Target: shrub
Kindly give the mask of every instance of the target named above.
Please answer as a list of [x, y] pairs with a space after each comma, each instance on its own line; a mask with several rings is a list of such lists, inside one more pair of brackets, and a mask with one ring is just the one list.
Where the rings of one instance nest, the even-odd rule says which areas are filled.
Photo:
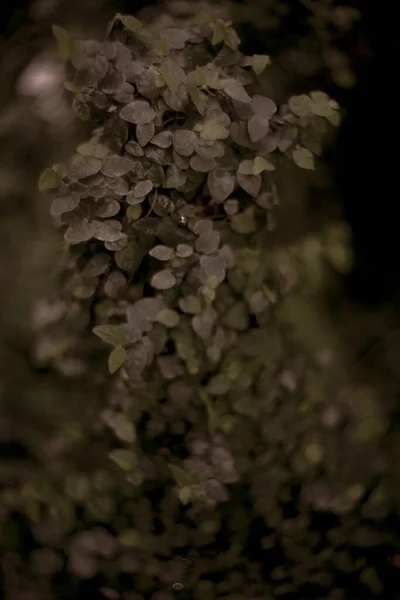
[[[328, 456], [348, 451], [333, 432], [344, 416], [323, 403], [322, 357], [319, 362], [299, 357], [290, 332], [297, 313], [289, 294], [297, 287], [299, 271], [290, 252], [267, 250], [268, 237], [275, 225], [274, 211], [279, 201], [280, 173], [290, 161], [307, 171], [315, 168], [313, 151], [327, 123], [338, 124], [338, 106], [320, 92], [294, 97], [279, 109], [271, 98], [259, 94], [260, 77], [269, 64], [268, 56], [243, 57], [235, 31], [224, 21], [156, 32], [144, 28], [135, 18], [119, 14], [109, 26], [106, 41], [75, 42], [59, 26], [53, 29], [68, 64], [67, 90], [73, 93], [74, 113], [94, 125], [92, 136], [68, 162], [52, 166], [41, 175], [39, 188], [52, 197], [51, 211], [65, 235], [66, 260], [61, 271], [62, 297], [42, 310], [42, 333], [37, 356], [69, 377], [90, 378], [94, 387], [78, 420], [62, 423], [48, 462], [23, 488], [19, 506], [28, 515], [34, 540], [41, 546], [31, 553], [25, 575], [29, 579], [40, 564], [48, 578], [63, 571], [62, 549], [67, 554], [67, 571], [80, 580], [92, 579], [105, 597], [139, 600], [141, 594], [154, 600], [189, 597], [267, 598], [295, 593], [305, 585], [316, 565], [313, 551], [324, 542], [308, 536], [313, 525], [306, 511], [313, 508], [343, 515], [349, 513], [366, 491], [363, 476], [352, 465], [340, 485], [330, 486], [335, 475]], [[334, 585], [325, 563], [332, 558], [329, 552], [319, 552], [312, 586], [323, 596]], [[313, 423], [324, 417], [330, 436]], [[373, 436], [382, 424], [375, 417], [370, 424]], [[62, 587], [66, 581], [60, 573], [51, 583]], [[364, 578], [377, 586], [374, 571]], [[326, 462], [325, 480], [316, 481]], [[377, 418], [379, 411], [371, 398], [371, 410]], [[108, 356], [109, 375], [102, 374]]]

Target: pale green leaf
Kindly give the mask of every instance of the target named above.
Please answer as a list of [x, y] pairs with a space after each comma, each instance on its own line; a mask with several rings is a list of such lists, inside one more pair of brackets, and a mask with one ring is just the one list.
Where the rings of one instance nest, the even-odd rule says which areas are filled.
[[115, 373], [123, 364], [126, 358], [126, 352], [125, 348], [121, 345], [116, 345], [113, 349], [110, 354], [108, 360], [108, 366], [110, 374]]

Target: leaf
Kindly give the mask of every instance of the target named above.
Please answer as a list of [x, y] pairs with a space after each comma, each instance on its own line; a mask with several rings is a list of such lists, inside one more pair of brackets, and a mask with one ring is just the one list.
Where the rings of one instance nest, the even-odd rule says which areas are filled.
[[93, 216], [104, 218], [108, 218], [117, 215], [120, 209], [120, 205], [118, 201], [114, 200], [111, 200], [107, 198], [103, 198], [98, 201], [96, 209], [93, 214]]
[[200, 115], [204, 115], [206, 111], [208, 104], [209, 100], [206, 94], [198, 89], [195, 85], [187, 85], [187, 90], [190, 98]]
[[220, 237], [219, 232], [211, 230], [204, 233], [200, 235], [196, 241], [195, 246], [196, 251], [200, 253], [209, 254], [213, 254], [217, 250], [219, 245]]
[[93, 277], [97, 277], [105, 272], [110, 263], [111, 258], [108, 254], [104, 253], [98, 253], [93, 256], [88, 262], [82, 272], [82, 276], [91, 278]]
[[126, 215], [129, 221], [135, 221], [139, 219], [142, 214], [142, 208], [139, 203], [138, 205], [128, 206], [128, 207], [126, 211]]
[[77, 225], [70, 226], [67, 230], [64, 237], [67, 242], [71, 244], [79, 244], [88, 241], [93, 238], [97, 231], [98, 227], [98, 222], [90, 222], [85, 220]]
[[239, 205], [238, 200], [234, 199], [229, 199], [224, 202], [224, 209], [226, 213], [226, 214], [231, 216], [237, 213], [239, 209]]
[[292, 113], [300, 117], [306, 117], [312, 115], [312, 107], [311, 98], [305, 94], [300, 95], [296, 95], [291, 97], [288, 102], [288, 106]]
[[144, 155], [144, 151], [142, 147], [135, 141], [130, 140], [125, 146], [125, 150], [130, 154], [131, 154], [136, 157], [141, 157]]
[[74, 98], [72, 104], [72, 108], [74, 113], [80, 120], [85, 121], [89, 120], [90, 116], [90, 109], [88, 105], [83, 102], [81, 102], [76, 98]]
[[152, 138], [151, 143], [161, 148], [168, 148], [172, 145], [173, 141], [172, 142], [173, 135], [171, 131], [164, 131], [159, 133], [155, 136]]
[[[226, 273], [225, 264], [223, 257], [218, 254], [205, 255], [206, 254], [201, 257], [200, 262], [203, 277], [200, 278], [208, 287], [212, 287], [214, 289], [221, 283], [224, 281]], [[210, 281], [211, 281], [216, 285], [210, 286]]]
[[168, 57], [164, 61], [159, 69], [162, 76], [164, 80], [167, 85], [169, 91], [173, 94], [178, 94], [181, 84], [186, 83], [187, 78], [185, 72], [179, 64], [175, 61]]
[[166, 290], [170, 289], [174, 287], [176, 283], [176, 279], [174, 275], [170, 269], [165, 269], [155, 274], [151, 279], [151, 286], [159, 290]]
[[43, 192], [56, 189], [61, 185], [61, 179], [60, 174], [55, 171], [51, 167], [43, 171], [40, 177], [38, 186], [40, 191]]
[[108, 453], [109, 458], [120, 468], [125, 471], [132, 471], [136, 467], [138, 462], [137, 455], [133, 452], [129, 450], [120, 448], [117, 448]]
[[93, 140], [88, 141], [88, 142], [81, 144], [77, 147], [77, 152], [82, 155], [102, 159], [106, 158], [110, 153], [109, 149], [105, 146]]
[[321, 91], [311, 91], [310, 94], [311, 104], [310, 104], [312, 112], [314, 115], [322, 117], [327, 118], [331, 117], [333, 113], [337, 111], [339, 107], [332, 103], [332, 101], [326, 93]]
[[255, 161], [251, 160], [246, 159], [248, 160], [243, 160], [239, 165], [238, 170], [238, 174], [248, 175], [252, 175], [254, 170], [254, 162]]
[[171, 464], [168, 465], [175, 480], [178, 486], [182, 488], [190, 486], [194, 483], [192, 474], [186, 471], [182, 468], [177, 465]]
[[174, 256], [174, 250], [171, 248], [167, 246], [163, 245], [158, 245], [154, 247], [149, 251], [149, 255], [158, 260], [162, 261], [166, 261], [171, 260]]
[[114, 374], [123, 364], [126, 358], [126, 352], [125, 348], [121, 345], [117, 345], [111, 352], [108, 359], [108, 366], [110, 374]]
[[124, 27], [133, 33], [137, 39], [146, 45], [149, 45], [154, 39], [152, 35], [143, 25], [138, 19], [130, 15], [125, 15], [118, 13], [115, 18], [115, 20], [120, 20]]
[[186, 244], [178, 244], [176, 248], [176, 255], [181, 258], [187, 258], [193, 255], [193, 248], [190, 246]]
[[203, 140], [207, 141], [211, 141], [222, 140], [229, 138], [229, 129], [225, 125], [217, 123], [211, 120], [210, 121], [206, 121], [200, 132], [200, 136]]
[[50, 211], [53, 216], [59, 216], [63, 214], [71, 211], [75, 209], [79, 205], [80, 199], [78, 195], [67, 195], [63, 196], [57, 197], [53, 200]]
[[177, 327], [180, 321], [180, 316], [178, 312], [166, 307], [161, 310], [156, 316], [155, 321], [163, 325], [168, 328], [172, 328]]
[[150, 123], [140, 124], [136, 126], [136, 136], [139, 143], [142, 147], [146, 146], [150, 142], [154, 135], [155, 129], [154, 123]]
[[121, 109], [120, 113], [120, 117], [124, 120], [128, 122], [133, 123], [137, 125], [142, 124], [142, 125], [153, 121], [156, 117], [156, 113], [147, 101], [141, 100], [136, 100], [125, 106]]
[[94, 175], [100, 171], [102, 167], [102, 161], [98, 159], [91, 157], [87, 157], [79, 155], [74, 155], [67, 165], [67, 172], [68, 176], [72, 179], [82, 179]]
[[126, 325], [120, 325], [105, 324], [93, 327], [93, 333], [105, 342], [115, 346], [121, 345], [124, 346], [128, 345], [130, 341], [129, 331]]
[[179, 306], [182, 312], [194, 315], [201, 313], [202, 309], [202, 305], [198, 297], [191, 295], [187, 296], [179, 300]]
[[237, 233], [243, 235], [247, 235], [253, 233], [256, 229], [256, 224], [254, 216], [255, 214], [255, 210], [254, 206], [250, 206], [241, 213], [232, 216], [230, 224], [233, 230]]
[[102, 171], [103, 174], [109, 177], [120, 177], [124, 175], [133, 169], [134, 163], [130, 158], [119, 156], [113, 156], [108, 158], [103, 162]]
[[266, 159], [261, 156], [258, 156], [254, 159], [253, 172], [254, 175], [258, 175], [265, 171], [273, 171], [275, 170], [275, 166], [270, 162]]
[[221, 87], [224, 91], [230, 98], [239, 102], [246, 103], [251, 103], [251, 98], [248, 94], [244, 87], [235, 79], [226, 79], [221, 81]]
[[197, 142], [195, 149], [198, 155], [207, 158], [220, 158], [224, 156], [225, 152], [225, 148], [222, 142], [218, 141], [207, 142], [207, 141], [200, 139]]
[[188, 40], [188, 36], [187, 32], [183, 29], [170, 28], [166, 28], [161, 30], [160, 34], [161, 38], [166, 40], [169, 48], [177, 50], [183, 49], [187, 40]]
[[[137, 183], [133, 189], [133, 196], [141, 201], [146, 196], [152, 191], [153, 187], [153, 183], [148, 179], [145, 180], [138, 183]], [[129, 200], [127, 200], [129, 204], [133, 204], [133, 202], [129, 202]]]
[[253, 97], [251, 102], [253, 110], [256, 114], [268, 120], [277, 112], [277, 106], [274, 101], [267, 97], [255, 94]]
[[115, 256], [115, 260], [118, 267], [122, 270], [128, 273], [132, 276], [135, 272], [139, 265], [141, 260], [141, 253], [136, 243], [131, 242], [122, 249], [116, 252]]
[[185, 129], [173, 131], [173, 145], [176, 152], [181, 155], [187, 157], [193, 154], [195, 145], [197, 140], [197, 136], [193, 131]]
[[123, 531], [118, 535], [118, 540], [120, 544], [124, 547], [129, 548], [141, 548], [143, 544], [143, 537], [141, 533], [137, 530], [133, 529], [127, 529]]
[[163, 187], [167, 189], [175, 188], [176, 189], [182, 187], [186, 183], [187, 177], [184, 172], [177, 168], [176, 165], [173, 164], [168, 167]]
[[311, 170], [315, 170], [314, 156], [311, 151], [306, 148], [298, 146], [292, 151], [292, 158], [296, 165], [302, 169]]
[[113, 220], [109, 220], [101, 223], [98, 227], [94, 236], [99, 240], [106, 242], [112, 242], [116, 241], [121, 238], [122, 230], [122, 225], [119, 221]]
[[269, 121], [263, 117], [257, 114], [255, 114], [248, 122], [248, 132], [251, 140], [254, 144], [262, 139], [268, 134], [269, 130]]
[[257, 197], [259, 195], [261, 184], [261, 179], [260, 175], [249, 175], [241, 173], [237, 173], [237, 181], [240, 187], [253, 197]]
[[71, 40], [70, 36], [67, 31], [63, 28], [57, 25], [52, 25], [52, 32], [58, 43], [59, 51], [61, 55], [64, 60], [68, 60], [70, 56], [70, 50]]
[[119, 86], [113, 98], [118, 102], [123, 104], [127, 104], [131, 103], [134, 99], [134, 89], [132, 85], [126, 82]]
[[228, 198], [235, 188], [236, 182], [235, 177], [228, 172], [223, 170], [219, 168], [216, 168], [208, 174], [207, 183], [211, 194], [213, 198], [216, 202], [221, 203]]
[[207, 158], [197, 155], [192, 157], [190, 161], [190, 166], [194, 171], [203, 173], [208, 172], [215, 168], [217, 164], [213, 158]]
[[252, 65], [251, 66], [255, 74], [258, 76], [265, 70], [265, 68], [271, 64], [271, 60], [269, 56], [267, 55], [260, 55], [256, 54], [251, 57], [252, 61]]

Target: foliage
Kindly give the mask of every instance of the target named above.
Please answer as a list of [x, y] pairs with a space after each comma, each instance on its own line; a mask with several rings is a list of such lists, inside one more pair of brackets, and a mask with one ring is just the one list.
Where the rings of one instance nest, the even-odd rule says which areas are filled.
[[[243, 57], [235, 30], [224, 20], [159, 31], [146, 29], [134, 17], [118, 14], [109, 27], [105, 41], [71, 41], [66, 31], [55, 30], [69, 61], [66, 89], [72, 93], [74, 114], [93, 125], [93, 134], [68, 161], [48, 167], [40, 177], [39, 188], [51, 198], [51, 212], [66, 240], [65, 261], [61, 274], [62, 294], [43, 308], [36, 360], [61, 372], [71, 382], [89, 378], [93, 388], [79, 408], [79, 417], [60, 421], [58, 432], [43, 450], [43, 468], [31, 471], [22, 485], [1, 497], [6, 511], [16, 509], [28, 518], [30, 534], [36, 544], [27, 561], [7, 555], [9, 573], [18, 572], [23, 587], [33, 579], [42, 586], [41, 598], [62, 597], [65, 571], [80, 581], [92, 579], [105, 598], [168, 600], [175, 598], [273, 598], [305, 593], [310, 581], [317, 597], [341, 598], [329, 566], [336, 561], [373, 590], [383, 587], [374, 567], [340, 550], [341, 542], [323, 538], [336, 535], [339, 519], [348, 519], [348, 532], [369, 539], [372, 531], [351, 530], [351, 517], [366, 495], [363, 513], [368, 518], [389, 512], [391, 497], [382, 481], [370, 492], [370, 470], [348, 456], [374, 456], [375, 442], [387, 426], [380, 402], [367, 390], [349, 391], [339, 404], [334, 403], [334, 386], [342, 376], [329, 359], [332, 344], [301, 302], [301, 293], [313, 294], [323, 258], [346, 263], [336, 252], [333, 233], [322, 247], [313, 237], [289, 248], [268, 249], [280, 195], [281, 173], [290, 162], [307, 171], [314, 168], [314, 154], [326, 128], [339, 124], [337, 105], [321, 92], [291, 98], [281, 107], [259, 91], [259, 75], [269, 64], [268, 57]], [[335, 524], [320, 535], [317, 515], [329, 512]], [[304, 350], [303, 332], [316, 328], [315, 341]], [[14, 531], [6, 530], [1, 543], [12, 546]], [[338, 477], [337, 464], [347, 465]], [[343, 421], [352, 435], [343, 434]]]

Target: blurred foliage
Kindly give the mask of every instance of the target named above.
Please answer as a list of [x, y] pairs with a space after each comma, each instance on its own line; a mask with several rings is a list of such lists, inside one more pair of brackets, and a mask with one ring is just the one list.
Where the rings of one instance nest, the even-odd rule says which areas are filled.
[[[328, 312], [323, 291], [336, 283], [332, 273], [349, 271], [352, 260], [348, 228], [324, 207], [318, 219], [307, 203], [309, 185], [323, 191], [329, 180], [318, 166], [329, 135], [328, 118], [337, 126], [337, 106], [322, 93], [288, 95], [275, 65], [292, 45], [282, 3], [272, 3], [262, 30], [288, 32], [272, 60], [241, 58], [231, 46], [237, 44], [234, 32], [220, 20], [211, 32], [211, 18], [191, 30], [192, 42], [207, 37], [205, 59], [195, 53], [193, 63], [219, 56], [220, 68], [195, 71], [191, 101], [222, 102], [223, 110], [187, 114], [179, 78], [186, 63], [168, 63], [155, 100], [151, 77], [160, 60], [137, 43], [150, 39], [136, 21], [121, 16], [116, 20], [108, 43], [75, 44], [72, 39], [100, 38], [108, 7], [95, 20], [92, 2], [75, 11], [63, 1], [46, 13], [46, 3], [36, 4], [38, 29], [27, 44], [27, 30], [4, 42], [2, 70], [9, 85], [2, 89], [0, 122], [1, 208], [2, 280], [0, 334], [1, 379], [0, 396], [0, 500], [2, 596], [6, 600], [103, 598], [132, 600], [301, 598], [364, 598], [395, 594], [390, 579], [399, 567], [400, 547], [396, 530], [400, 489], [396, 458], [398, 454], [396, 336], [379, 337], [393, 327], [391, 314], [356, 312], [345, 303]], [[287, 77], [299, 77], [303, 45], [317, 55], [333, 18], [328, 3], [302, 4], [315, 21], [294, 40], [300, 68], [283, 61]], [[178, 19], [192, 19], [188, 4], [171, 3], [168, 14], [149, 11], [153, 34], [165, 30], [157, 51], [180, 55], [187, 47], [185, 30], [173, 28]], [[53, 29], [65, 55], [73, 60], [65, 72], [50, 35], [53, 22], [61, 25]], [[248, 123], [231, 144], [232, 128], [226, 137], [227, 111], [233, 124]], [[80, 78], [81, 49], [85, 49], [93, 70]], [[37, 191], [37, 178], [47, 164], [39, 184], [52, 200]], [[367, 352], [355, 363], [360, 348], [374, 340]], [[210, 177], [215, 168], [226, 170], [229, 176]], [[210, 197], [218, 200], [213, 214], [209, 214]], [[145, 153], [152, 166], [142, 174]], [[232, 176], [242, 187], [230, 191]], [[147, 99], [135, 105], [137, 90]], [[184, 122], [187, 133], [175, 134]]]

